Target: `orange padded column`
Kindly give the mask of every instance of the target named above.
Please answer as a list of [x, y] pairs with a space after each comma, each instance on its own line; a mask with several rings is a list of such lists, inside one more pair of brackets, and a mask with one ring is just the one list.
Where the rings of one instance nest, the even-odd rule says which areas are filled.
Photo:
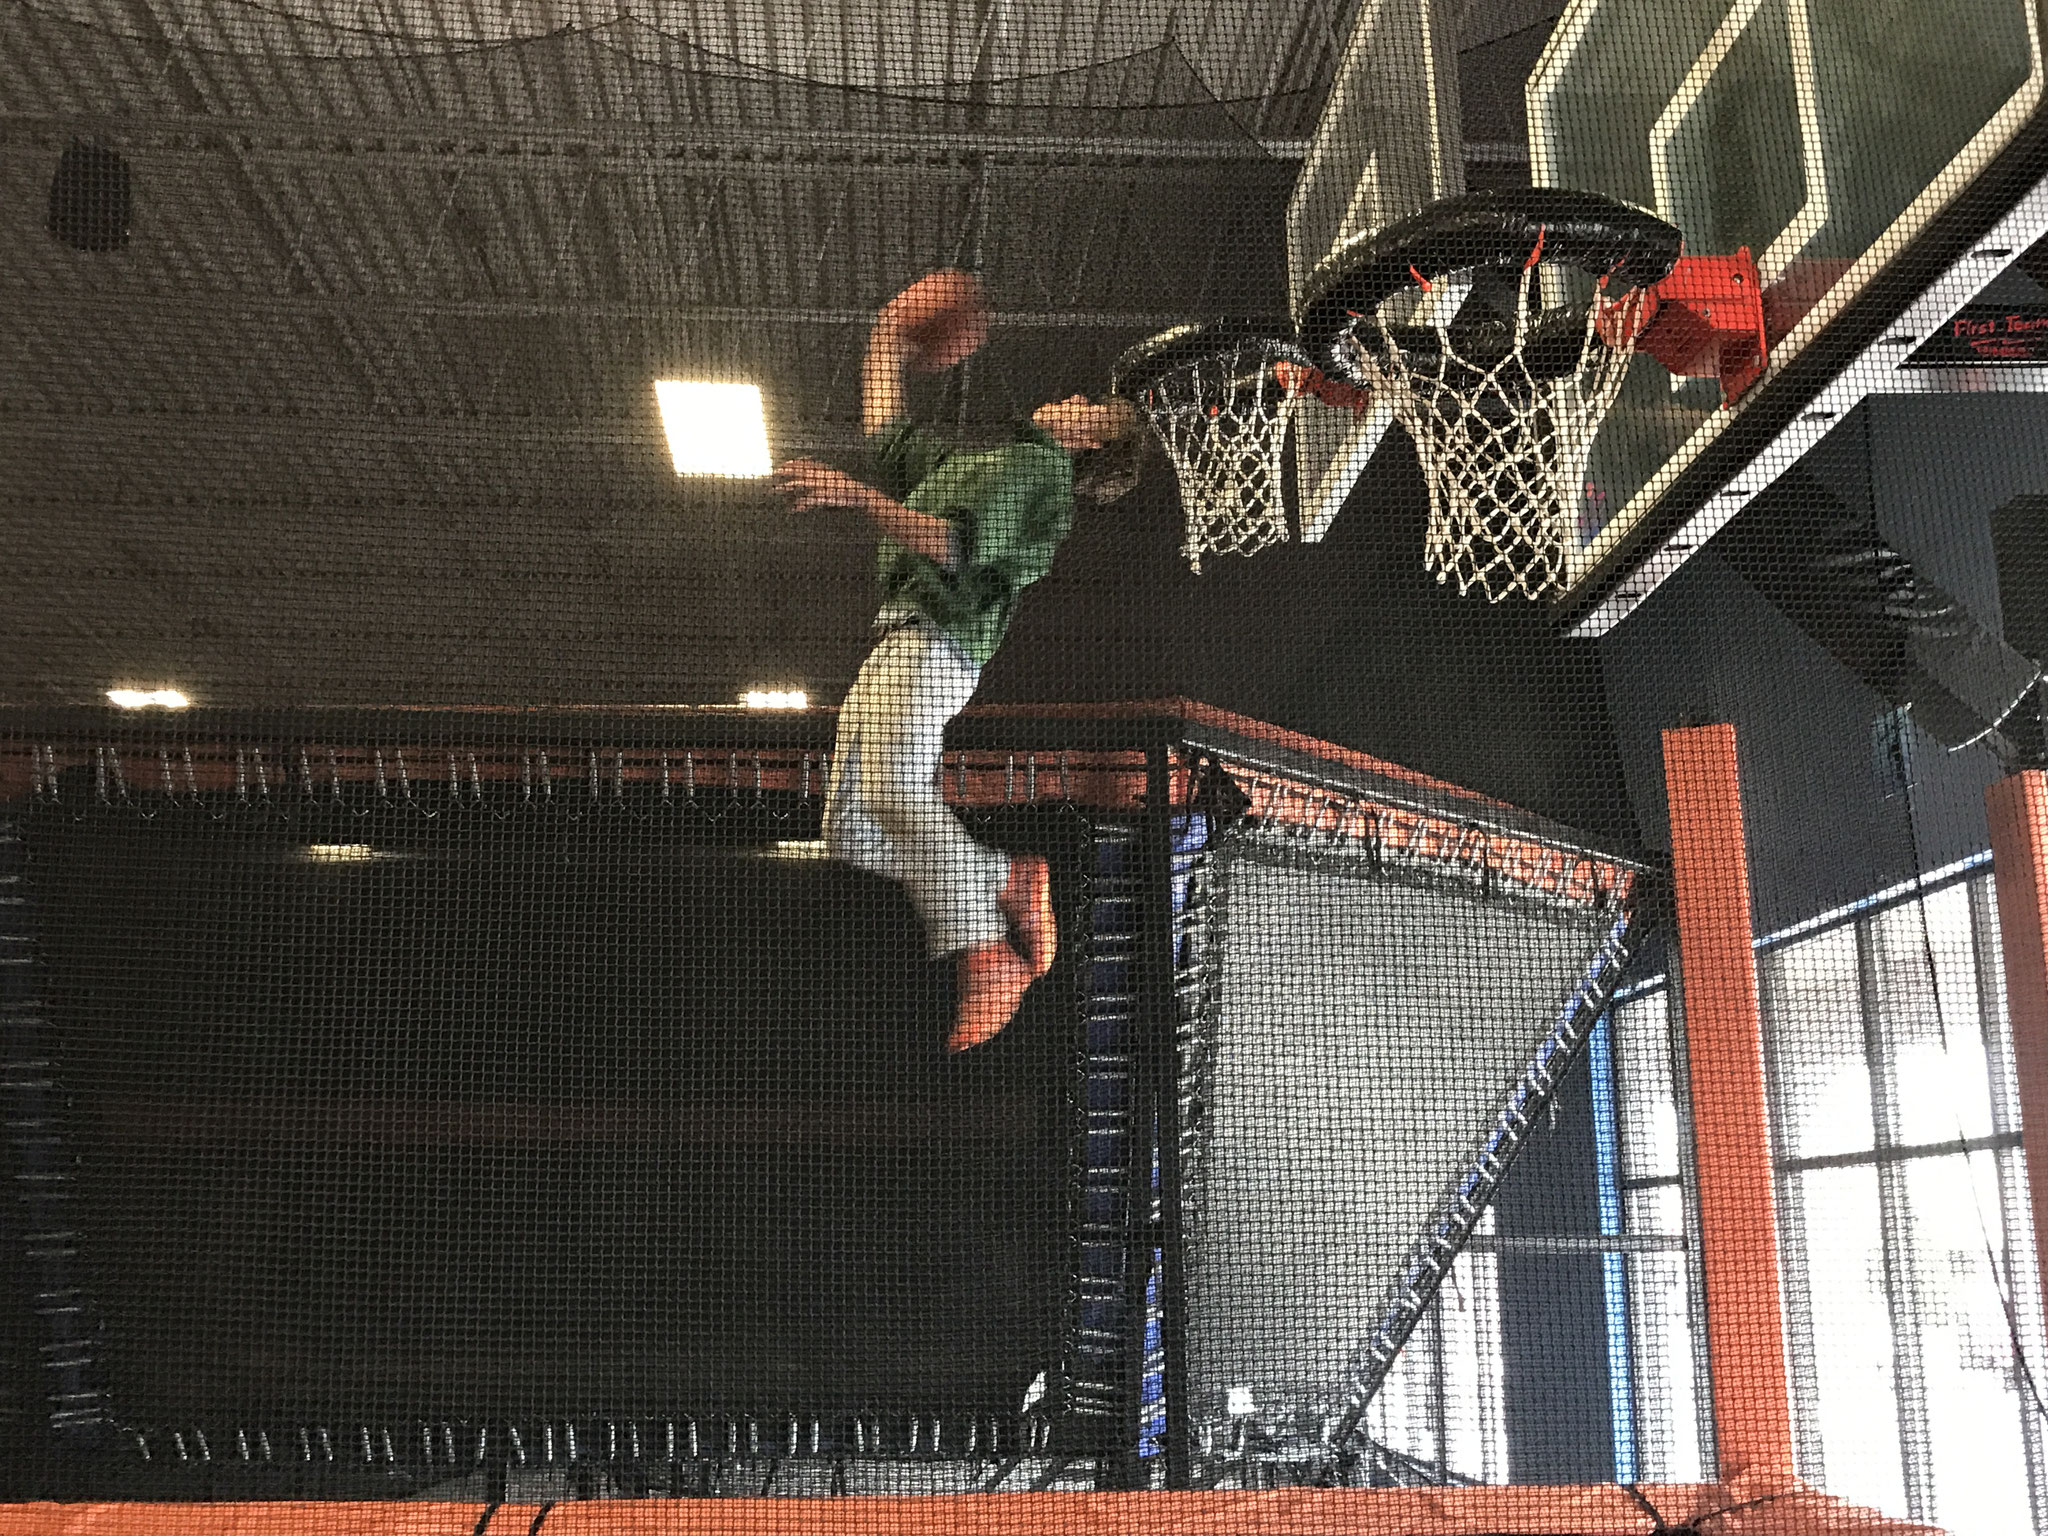
[[1721, 1481], [1744, 1476], [1766, 1482], [1793, 1478], [1793, 1450], [1774, 1213], [1774, 1189], [1735, 733], [1731, 725], [1666, 730], [1663, 740], [1696, 1151], [1708, 1339]]
[[2023, 1144], [2031, 1184], [2036, 1243], [2048, 1242], [2048, 774], [2029, 769], [1992, 785], [1986, 792], [2009, 1017], [2011, 1022]]

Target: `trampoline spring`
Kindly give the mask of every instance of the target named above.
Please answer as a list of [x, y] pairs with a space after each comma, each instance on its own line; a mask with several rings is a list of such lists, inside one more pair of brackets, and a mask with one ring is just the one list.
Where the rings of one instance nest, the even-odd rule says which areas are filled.
[[856, 1454], [864, 1456], [867, 1452], [867, 1438], [865, 1424], [857, 1415], [852, 1423], [852, 1435]]
[[389, 1426], [380, 1427], [379, 1441], [384, 1460], [388, 1466], [395, 1463], [395, 1450]]
[[694, 799], [695, 787], [694, 755], [686, 751], [683, 761], [683, 777], [685, 798]]
[[[335, 752], [330, 748], [326, 752], [330, 783], [330, 803], [338, 806], [341, 802], [342, 794], [338, 763]], [[188, 754], [187, 771], [190, 778], [190, 766]]]
[[475, 753], [468, 753], [468, 764], [471, 789], [474, 800], [477, 804], [481, 805], [483, 801], [483, 793], [478, 762]]
[[479, 1426], [477, 1433], [476, 1448], [474, 1456], [474, 1462], [479, 1465], [483, 1464], [486, 1458], [489, 1430], [488, 1424]]
[[205, 1435], [203, 1429], [195, 1427], [193, 1434], [194, 1442], [199, 1450], [201, 1462], [211, 1462], [210, 1447]]
[[659, 754], [659, 774], [660, 796], [664, 806], [672, 802], [668, 753], [664, 751]]
[[966, 755], [962, 752], [956, 755], [956, 780], [958, 796], [963, 802], [968, 798], [968, 775]]
[[698, 1458], [700, 1454], [700, 1445], [697, 1425], [694, 1419], [685, 1419], [685, 1423], [688, 1453], [692, 1459]]
[[95, 782], [97, 798], [103, 803], [109, 799], [108, 792], [106, 757], [106, 747], [95, 748]]
[[587, 749], [586, 754], [587, 761], [586, 770], [589, 802], [595, 805], [600, 799], [598, 758], [595, 751]]
[[380, 749], [374, 749], [373, 754], [375, 788], [380, 799], [388, 799], [388, 786], [383, 755]]
[[728, 799], [737, 799], [739, 792], [738, 755], [736, 751], [728, 753], [727, 775]]
[[622, 801], [625, 775], [623, 751], [615, 749], [613, 769], [613, 798], [615, 803]]
[[639, 1427], [637, 1421], [630, 1421], [628, 1427], [628, 1455], [630, 1460], [637, 1461], [641, 1459], [641, 1445]]
[[509, 1444], [517, 1464], [523, 1467], [527, 1464], [527, 1455], [521, 1434], [517, 1426], [509, 1426], [507, 1431]]
[[318, 1434], [324, 1461], [332, 1464], [336, 1458], [331, 1436], [329, 1430], [326, 1426], [319, 1426]]
[[[309, 754], [303, 746], [299, 750], [299, 757], [301, 777], [302, 798], [309, 801], [313, 798], [315, 793], [313, 775]], [[168, 770], [166, 766], [166, 782], [168, 788]]]
[[125, 801], [128, 797], [128, 788], [122, 763], [117, 748], [109, 747], [107, 751], [115, 792]]
[[726, 1419], [725, 1454], [728, 1458], [736, 1458], [738, 1454], [739, 1438], [739, 1427], [736, 1419]]
[[751, 1416], [747, 1417], [747, 1436], [748, 1454], [751, 1459], [758, 1459], [760, 1455], [760, 1427], [758, 1421]]
[[964, 1454], [967, 1458], [972, 1459], [978, 1455], [980, 1440], [979, 1432], [980, 1428], [979, 1421], [971, 1418], [968, 1425]]
[[790, 1458], [796, 1457], [799, 1451], [800, 1439], [800, 1427], [798, 1421], [792, 1417], [787, 1422], [786, 1448], [785, 1455]]
[[431, 1426], [423, 1422], [420, 1427], [421, 1431], [423, 1455], [426, 1462], [431, 1465], [435, 1459], [432, 1431]]
[[545, 801], [552, 803], [552, 777], [547, 753], [543, 751], [538, 754], [538, 779], [541, 797]]
[[580, 1449], [574, 1421], [565, 1421], [563, 1440], [566, 1461], [573, 1465], [580, 1461]]
[[1015, 798], [1016, 756], [1014, 751], [1006, 755], [1004, 783], [1004, 804], [1011, 804]]
[[800, 799], [806, 801], [810, 798], [811, 754], [803, 751], [799, 756], [799, 787]]
[[763, 799], [765, 782], [762, 758], [760, 752], [755, 752], [752, 756], [754, 797], [757, 803]]
[[809, 1425], [809, 1453], [815, 1457], [820, 1452], [822, 1439], [821, 1424], [818, 1419], [812, 1418]]
[[917, 1455], [920, 1449], [920, 1421], [916, 1413], [911, 1413], [908, 1418], [908, 1449], [910, 1454]]
[[1025, 795], [1027, 802], [1035, 803], [1038, 797], [1037, 780], [1037, 753], [1027, 753], [1025, 761], [1026, 784]]
[[175, 793], [168, 750], [160, 747], [159, 752], [160, 775], [163, 793], [167, 799], [173, 798]]
[[140, 1457], [146, 1462], [152, 1460], [147, 1438], [145, 1434], [139, 1431], [132, 1432]]
[[[254, 765], [257, 779], [259, 798], [266, 802], [269, 798], [269, 788], [267, 770], [260, 747], [252, 749]], [[115, 760], [115, 771], [118, 779], [120, 771], [118, 759]]]
[[185, 1438], [182, 1432], [173, 1430], [172, 1434], [173, 1442], [181, 1463], [188, 1463], [191, 1459]]
[[449, 797], [451, 803], [459, 803], [461, 796], [461, 785], [459, 769], [454, 754], [449, 750], [445, 755], [448, 773]]
[[1072, 800], [1069, 751], [1063, 748], [1058, 756], [1059, 793], [1062, 800]]
[[397, 748], [394, 753], [400, 788], [401, 798], [408, 804], [413, 803], [413, 795], [408, 768], [401, 748]]
[[251, 1449], [247, 1434], [246, 1428], [238, 1426], [236, 1430], [237, 1447], [240, 1459], [245, 1463], [252, 1460]]
[[552, 1422], [548, 1422], [543, 1427], [543, 1441], [542, 1448], [544, 1461], [552, 1465], [555, 1459], [555, 1429]]

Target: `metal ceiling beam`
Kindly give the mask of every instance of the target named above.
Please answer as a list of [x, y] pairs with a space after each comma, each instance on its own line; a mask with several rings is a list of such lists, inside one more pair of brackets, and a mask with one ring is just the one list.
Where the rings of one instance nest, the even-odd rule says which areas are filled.
[[89, 130], [124, 148], [215, 150], [225, 141], [242, 154], [268, 159], [284, 153], [319, 160], [424, 160], [445, 167], [482, 161], [561, 162], [587, 169], [589, 156], [660, 166], [674, 161], [720, 171], [735, 165], [908, 168], [955, 166], [971, 172], [979, 157], [997, 164], [1054, 165], [1106, 163], [1112, 166], [1299, 162], [1307, 153], [1307, 140], [942, 132], [920, 133], [791, 129], [748, 125], [627, 125], [619, 123], [531, 127], [470, 121], [354, 118], [304, 119], [153, 112], [146, 118], [120, 113], [0, 113], [0, 143], [26, 141], [47, 149]]
[[[821, 308], [721, 306], [663, 302], [561, 299], [473, 300], [423, 298], [373, 291], [354, 294], [253, 292], [244, 290], [94, 286], [89, 292], [67, 293], [3, 284], [0, 293], [9, 295], [9, 309], [17, 318], [42, 309], [69, 329], [77, 324], [72, 302], [89, 302], [97, 310], [125, 302], [144, 307], [210, 308], [243, 313], [298, 315], [353, 315], [493, 319], [516, 318], [633, 319], [743, 325], [748, 327], [867, 326], [874, 322], [874, 308]], [[1189, 321], [1190, 314], [1160, 311], [997, 311], [990, 316], [993, 331], [1092, 329], [1152, 332]]]

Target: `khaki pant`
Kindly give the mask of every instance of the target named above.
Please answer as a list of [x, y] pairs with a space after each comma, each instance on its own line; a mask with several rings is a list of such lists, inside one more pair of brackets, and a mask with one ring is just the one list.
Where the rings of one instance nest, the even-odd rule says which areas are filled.
[[938, 627], [921, 620], [886, 632], [867, 658], [841, 708], [824, 816], [824, 835], [829, 853], [862, 869], [900, 881], [923, 920], [929, 953], [936, 957], [1003, 937], [1007, 928], [996, 901], [1010, 873], [1007, 856], [974, 840], [944, 802], [938, 779], [945, 725], [969, 702], [982, 670]]

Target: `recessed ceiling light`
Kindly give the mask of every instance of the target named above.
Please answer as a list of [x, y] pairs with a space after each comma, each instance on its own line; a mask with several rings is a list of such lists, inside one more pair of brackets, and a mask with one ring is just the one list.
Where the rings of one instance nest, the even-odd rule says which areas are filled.
[[380, 857], [380, 851], [370, 844], [310, 844], [304, 849], [305, 857], [311, 862], [345, 864], [372, 862]]
[[760, 391], [756, 385], [660, 379], [655, 385], [658, 406], [677, 475], [708, 475], [730, 477], [760, 477], [769, 474], [771, 466]]
[[154, 706], [171, 709], [189, 708], [190, 700], [184, 693], [176, 689], [141, 690], [118, 688], [107, 691], [107, 698], [118, 707], [132, 709]]
[[741, 695], [741, 702], [749, 709], [780, 710], [800, 710], [808, 708], [808, 695], [802, 690], [748, 690]]

